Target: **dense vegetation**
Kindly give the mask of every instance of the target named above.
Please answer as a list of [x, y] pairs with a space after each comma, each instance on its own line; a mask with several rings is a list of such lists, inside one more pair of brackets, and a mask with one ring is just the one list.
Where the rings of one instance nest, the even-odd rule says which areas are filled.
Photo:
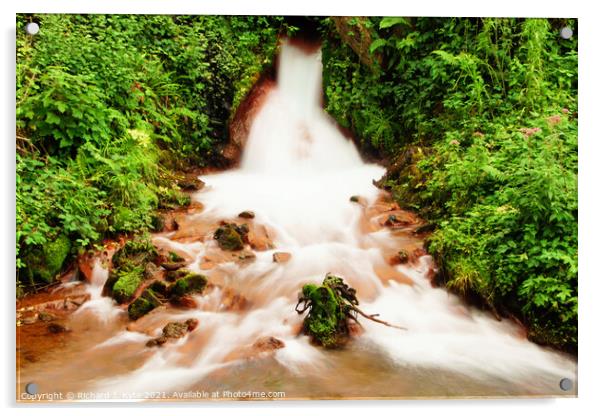
[[[364, 155], [388, 161], [388, 172], [379, 184], [389, 189], [402, 206], [416, 210], [437, 227], [427, 242], [441, 269], [438, 282], [499, 314], [515, 316], [527, 325], [531, 339], [576, 352], [577, 339], [577, 22], [558, 19], [385, 18], [309, 18], [307, 27], [318, 28], [323, 42], [325, 109], [357, 136]], [[226, 143], [228, 122], [256, 79], [273, 61], [278, 34], [296, 29], [276, 17], [44, 15], [17, 17], [17, 156], [16, 232], [18, 285], [30, 287], [51, 282], [70, 257], [110, 236], [153, 229], [156, 208], [187, 204], [176, 183], [173, 171], [188, 166], [225, 166], [221, 150]], [[39, 22], [42, 30], [34, 37], [21, 30], [29, 20]], [[576, 34], [568, 40], [557, 35], [562, 26], [571, 26]]]
[[[228, 118], [264, 67], [271, 62], [277, 42], [277, 34], [283, 27], [282, 18], [251, 17], [189, 16], [19, 15], [17, 19], [17, 155], [16, 236], [18, 283], [27, 286], [51, 282], [69, 257], [106, 237], [153, 228], [155, 208], [185, 204], [187, 200], [175, 185], [172, 170], [186, 165], [222, 164], [220, 150], [226, 139]], [[38, 22], [42, 30], [35, 36], [27, 35], [23, 29], [28, 21]]]
[[440, 283], [492, 309], [496, 313], [516, 316], [528, 325], [530, 338], [576, 352], [577, 330], [577, 38], [561, 39], [559, 29], [568, 25], [576, 32], [576, 21], [535, 19], [336, 18], [323, 21], [326, 110], [361, 139], [365, 153], [383, 156], [390, 160], [388, 172], [381, 185], [390, 189], [401, 205], [418, 211], [437, 226], [429, 241], [429, 251], [435, 255], [441, 268]]

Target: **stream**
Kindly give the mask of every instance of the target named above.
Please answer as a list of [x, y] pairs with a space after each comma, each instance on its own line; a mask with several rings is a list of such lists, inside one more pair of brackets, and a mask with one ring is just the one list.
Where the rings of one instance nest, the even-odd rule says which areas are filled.
[[[207, 276], [210, 285], [202, 294], [194, 296], [195, 308], [161, 307], [132, 323], [124, 310], [101, 292], [109, 273], [101, 259], [95, 262], [91, 281], [63, 283], [55, 293], [84, 293], [88, 300], [61, 319], [71, 331], [49, 335], [42, 331], [43, 322], [21, 326], [18, 332], [18, 400], [28, 383], [36, 383], [39, 392], [62, 392], [64, 400], [150, 400], [272, 398], [276, 399], [488, 397], [576, 395], [576, 387], [566, 392], [558, 387], [562, 377], [576, 381], [577, 359], [527, 341], [523, 328], [509, 320], [498, 321], [490, 314], [466, 305], [460, 298], [430, 284], [435, 265], [423, 249], [423, 236], [414, 232], [424, 222], [414, 214], [400, 210], [388, 194], [372, 185], [386, 172], [382, 166], [363, 162], [353, 142], [344, 137], [321, 107], [321, 58], [319, 50], [309, 53], [285, 42], [281, 47], [276, 86], [269, 90], [255, 116], [239, 167], [199, 177], [206, 186], [192, 195], [194, 208], [178, 213], [178, 229], [152, 235], [155, 246], [177, 253], [189, 262], [187, 269]], [[320, 284], [327, 273], [337, 274], [356, 290], [361, 309], [408, 330], [398, 330], [359, 317], [362, 327], [345, 348], [331, 351], [311, 344], [307, 336], [300, 334], [303, 317], [295, 312], [298, 293], [306, 282]], [[212, 234], [222, 220], [248, 224], [255, 239], [242, 255], [222, 252]], [[199, 326], [184, 337], [160, 347], [146, 347], [146, 342], [160, 334], [165, 323], [195, 318]], [[405, 264], [391, 260], [401, 248], [411, 255]], [[274, 253], [290, 253], [286, 261], [275, 261]], [[252, 211], [255, 218], [239, 218], [241, 211]], [[386, 222], [393, 215], [397, 221], [391, 226]]]

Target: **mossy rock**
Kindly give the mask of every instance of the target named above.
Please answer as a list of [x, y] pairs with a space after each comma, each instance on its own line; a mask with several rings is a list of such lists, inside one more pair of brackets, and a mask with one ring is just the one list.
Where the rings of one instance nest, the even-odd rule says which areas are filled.
[[113, 266], [114, 268], [133, 267], [144, 265], [149, 262], [155, 262], [159, 256], [158, 252], [148, 237], [137, 237], [126, 242], [124, 246], [115, 253], [112, 259]]
[[136, 290], [145, 279], [144, 273], [144, 269], [140, 267], [136, 267], [129, 269], [122, 269], [114, 272], [115, 277], [113, 280], [115, 281], [111, 291], [112, 297], [119, 303], [124, 303], [132, 298]]
[[155, 232], [162, 232], [165, 228], [166, 225], [164, 217], [160, 213], [156, 213], [151, 216], [151, 230]]
[[168, 254], [168, 258], [170, 262], [181, 262], [185, 261], [185, 259], [176, 253], [172, 251], [171, 250]]
[[401, 249], [398, 253], [399, 262], [403, 264], [407, 263], [408, 262], [410, 257], [409, 256], [408, 252], [404, 249]]
[[173, 283], [170, 288], [170, 291], [173, 298], [178, 298], [191, 293], [198, 293], [202, 292], [205, 288], [207, 284], [207, 278], [202, 275], [194, 273], [189, 273], [185, 276], [180, 278]]
[[169, 322], [163, 329], [162, 333], [165, 337], [169, 338], [173, 338], [175, 339], [183, 337], [188, 331], [188, 324], [184, 322]]
[[253, 219], [255, 218], [255, 214], [253, 211], [245, 210], [247, 211], [243, 211], [237, 215], [239, 216], [237, 217], [248, 219]]
[[202, 189], [205, 185], [205, 183], [201, 180], [197, 178], [189, 178], [187, 179], [179, 180], [177, 184], [179, 188], [185, 191], [197, 191]]
[[244, 249], [244, 236], [248, 233], [249, 229], [246, 224], [239, 226], [232, 223], [221, 225], [214, 233], [214, 239], [216, 239], [221, 249], [229, 251], [236, 251]]
[[[327, 348], [338, 348], [344, 345], [349, 337], [348, 321], [351, 309], [350, 305], [356, 305], [358, 302], [355, 296], [355, 290], [346, 285], [342, 279], [336, 276], [328, 274], [321, 285], [307, 284], [303, 286], [299, 302], [308, 306], [311, 310], [304, 320], [304, 332], [312, 337], [313, 342]], [[297, 310], [300, 314], [308, 307], [301, 311]]]
[[128, 315], [131, 320], [136, 320], [145, 315], [162, 304], [161, 300], [157, 296], [157, 295], [152, 289], [148, 288], [137, 299], [128, 306]]
[[168, 297], [170, 293], [170, 285], [164, 281], [158, 280], [154, 282], [148, 287], [152, 290], [152, 291], [164, 297]]
[[68, 237], [61, 233], [56, 239], [47, 243], [42, 247], [30, 251], [24, 258], [27, 265], [27, 276], [32, 282], [37, 281], [45, 283], [52, 283], [61, 270], [65, 261], [71, 250], [71, 243]]
[[166, 280], [170, 282], [173, 282], [181, 278], [186, 276], [190, 273], [188, 270], [184, 269], [181, 269], [173, 271], [168, 271], [165, 276]]
[[154, 264], [160, 256], [148, 237], [137, 237], [126, 242], [123, 247], [116, 252], [112, 259], [113, 266], [104, 288], [104, 294], [113, 297], [118, 303], [124, 303], [130, 300], [133, 296], [137, 289], [144, 280], [151, 278], [158, 269]]

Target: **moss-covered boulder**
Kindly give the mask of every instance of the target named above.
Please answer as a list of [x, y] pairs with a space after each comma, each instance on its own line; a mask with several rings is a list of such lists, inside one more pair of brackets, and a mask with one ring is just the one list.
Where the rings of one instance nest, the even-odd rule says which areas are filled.
[[176, 299], [185, 295], [193, 293], [201, 293], [205, 288], [207, 284], [207, 279], [205, 276], [195, 273], [190, 272], [184, 276], [175, 281], [170, 287], [170, 293], [172, 298]]
[[179, 279], [186, 276], [190, 273], [188, 270], [184, 269], [177, 269], [179, 270], [172, 271], [168, 271], [165, 275], [165, 279], [170, 282], [174, 282]]
[[154, 309], [160, 306], [162, 303], [158, 296], [152, 289], [148, 288], [133, 302], [128, 306], [128, 315], [131, 320], [136, 320], [145, 315]]
[[118, 268], [126, 267], [132, 264], [138, 265], [145, 264], [148, 262], [155, 262], [159, 255], [156, 249], [148, 237], [140, 236], [126, 242], [123, 247], [118, 250], [114, 255], [112, 259], [113, 267]]
[[244, 240], [249, 231], [248, 225], [245, 224], [239, 225], [232, 223], [226, 223], [218, 228], [214, 234], [214, 238], [222, 250], [235, 251], [242, 250], [244, 247]]
[[111, 293], [113, 298], [119, 303], [125, 303], [133, 297], [136, 291], [136, 290], [145, 279], [144, 270], [138, 266], [139, 267], [125, 268], [111, 272], [111, 278], [114, 282]]
[[118, 303], [126, 303], [133, 297], [138, 287], [147, 279], [152, 278], [158, 269], [154, 263], [159, 260], [159, 254], [148, 237], [137, 237], [126, 242], [114, 255], [112, 259], [112, 266], [113, 266], [104, 288], [104, 294], [113, 297]]
[[349, 319], [355, 319], [351, 313], [354, 305], [358, 304], [354, 289], [345, 284], [342, 278], [327, 273], [322, 285], [308, 284], [303, 286], [296, 309], [300, 314], [309, 309], [309, 313], [304, 320], [303, 327], [304, 333], [310, 336], [313, 342], [327, 348], [337, 348], [343, 346], [349, 338]]
[[40, 248], [35, 249], [31, 251], [24, 256], [27, 267], [27, 275], [31, 283], [37, 282], [48, 283], [53, 282], [61, 270], [65, 261], [71, 250], [71, 243], [68, 237], [61, 233], [55, 240], [48, 242]]
[[170, 295], [171, 291], [171, 287], [170, 286], [167, 282], [160, 280], [155, 280], [149, 287], [152, 291], [160, 295], [165, 298], [166, 298]]

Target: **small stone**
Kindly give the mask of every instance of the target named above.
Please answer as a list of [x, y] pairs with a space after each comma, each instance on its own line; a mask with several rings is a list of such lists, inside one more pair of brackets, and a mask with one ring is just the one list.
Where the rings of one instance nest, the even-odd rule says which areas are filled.
[[68, 328], [60, 324], [56, 323], [52, 323], [47, 326], [47, 328], [48, 332], [54, 334], [55, 334], [67, 332], [70, 330]]
[[285, 343], [281, 340], [272, 336], [267, 337], [263, 337], [257, 340], [253, 345], [253, 347], [256, 351], [261, 352], [272, 351], [278, 349], [285, 348]]
[[188, 327], [188, 331], [190, 332], [197, 328], [197, 327], [199, 323], [198, 319], [192, 318], [185, 321]]
[[247, 219], [251, 219], [255, 218], [255, 213], [252, 211], [244, 211], [240, 213], [239, 212], [238, 217]]
[[196, 309], [198, 306], [196, 302], [192, 296], [186, 296], [176, 297], [172, 299], [171, 298], [171, 303], [176, 306], [179, 307], [186, 309]]
[[398, 257], [401, 264], [404, 264], [408, 262], [409, 260], [409, 256], [407, 252], [408, 251], [401, 249], [398, 253]]
[[191, 179], [183, 180], [178, 182], [178, 186], [183, 190], [188, 191], [197, 191], [202, 189], [205, 185], [205, 183], [201, 180], [197, 178], [193, 178]]
[[173, 338], [175, 339], [183, 337], [188, 331], [188, 323], [173, 322], [169, 322], [163, 329], [163, 336], [167, 338]]
[[293, 256], [289, 253], [285, 252], [275, 252], [273, 255], [273, 262], [280, 263], [284, 263], [288, 262], [291, 258]]
[[157, 266], [153, 263], [152, 262], [148, 262], [145, 266], [144, 271], [144, 276], [147, 280], [148, 279], [152, 278], [158, 271], [159, 270]]
[[243, 262], [250, 262], [254, 260], [255, 260], [256, 256], [253, 252], [249, 251], [243, 251], [242, 253], [238, 255], [238, 259]]
[[149, 340], [146, 344], [146, 346], [149, 347], [161, 346], [166, 343], [168, 339], [166, 337], [162, 336]]
[[35, 314], [34, 316], [31, 316], [23, 318], [20, 322], [25, 325], [33, 324], [33, 323], [37, 322], [38, 318]]
[[422, 234], [434, 231], [436, 227], [436, 225], [434, 224], [425, 224], [415, 229], [414, 234]]
[[166, 273], [166, 280], [172, 282], [184, 277], [190, 273], [188, 270], [182, 269], [178, 269], [180, 270], [170, 271]]
[[40, 321], [47, 322], [51, 321], [56, 319], [57, 318], [53, 315], [49, 313], [45, 312], [41, 312], [38, 314], [38, 318]]
[[387, 226], [391, 226], [395, 224], [397, 221], [397, 217], [394, 215], [389, 215], [387, 219], [384, 224]]
[[174, 271], [179, 269], [185, 266], [186, 264], [186, 262], [182, 261], [178, 262], [166, 262], [161, 264], [161, 265], [165, 270], [170, 271]]

